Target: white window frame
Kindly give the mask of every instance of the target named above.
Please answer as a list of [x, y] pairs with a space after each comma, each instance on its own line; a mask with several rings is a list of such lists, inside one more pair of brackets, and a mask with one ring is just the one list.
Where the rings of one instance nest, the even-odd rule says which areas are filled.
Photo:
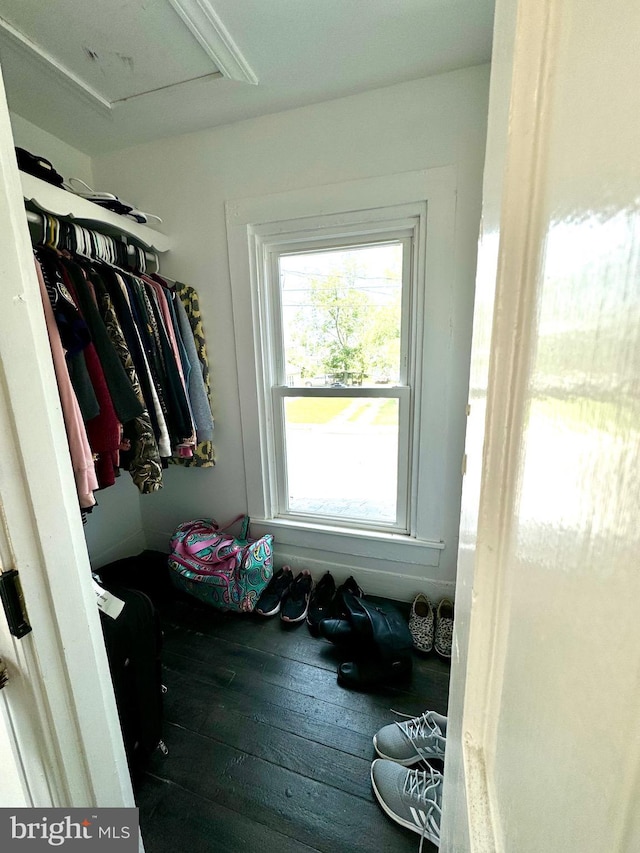
[[[255, 522], [267, 524], [271, 529], [290, 530], [293, 542], [302, 530], [310, 547], [324, 548], [323, 539], [337, 541], [346, 533], [364, 542], [362, 553], [368, 553], [367, 544], [388, 541], [402, 550], [411, 545], [442, 549], [442, 512], [438, 498], [443, 489], [444, 460], [447, 442], [447, 370], [442, 370], [442, 360], [448, 358], [452, 306], [456, 176], [453, 166], [362, 180], [226, 203], [227, 226], [248, 510]], [[283, 487], [274, 475], [276, 429], [272, 390], [276, 368], [269, 333], [275, 313], [265, 281], [265, 265], [272, 247], [295, 245], [321, 247], [323, 236], [332, 242], [341, 234], [349, 239], [374, 239], [377, 228], [386, 237], [394, 227], [399, 233], [411, 229], [413, 237], [410, 335], [417, 335], [421, 326], [425, 330], [419, 341], [409, 343], [415, 359], [410, 372], [416, 390], [406, 409], [412, 419], [414, 441], [408, 452], [411, 462], [406, 485], [411, 512], [403, 522], [403, 530], [349, 523], [349, 528], [316, 518], [278, 517], [278, 489]], [[357, 388], [335, 389], [337, 396], [352, 396]], [[412, 562], [421, 560], [420, 552], [408, 558]], [[314, 396], [314, 388], [305, 388], [305, 396]], [[290, 393], [282, 387], [276, 392], [281, 397]], [[361, 396], [371, 395], [373, 389], [362, 389]]]
[[[265, 395], [265, 406], [271, 405], [274, 451], [270, 458], [269, 480], [273, 487], [270, 517], [361, 529], [410, 534], [412, 527], [410, 486], [414, 476], [415, 461], [411, 452], [413, 413], [416, 407], [416, 359], [411, 346], [421, 322], [423, 306], [419, 297], [421, 289], [417, 286], [415, 248], [423, 238], [426, 205], [412, 205], [412, 209], [419, 214], [403, 220], [377, 221], [379, 215], [389, 215], [387, 210], [365, 212], [370, 228], [362, 220], [363, 213], [337, 217], [325, 216], [317, 226], [317, 236], [311, 238], [307, 222], [302, 230], [260, 239], [263, 261], [258, 272], [265, 279], [259, 291], [266, 303], [264, 315], [266, 322], [261, 341], [268, 382], [261, 392]], [[331, 249], [379, 245], [392, 242], [401, 244], [403, 252], [400, 375], [400, 383], [394, 387], [309, 388], [302, 386], [288, 386], [285, 375], [279, 260], [283, 255]], [[396, 496], [397, 518], [392, 522], [350, 519], [297, 512], [288, 508], [287, 470], [284, 402], [287, 397], [319, 397], [388, 398], [398, 400], [398, 452], [396, 461], [398, 477]]]

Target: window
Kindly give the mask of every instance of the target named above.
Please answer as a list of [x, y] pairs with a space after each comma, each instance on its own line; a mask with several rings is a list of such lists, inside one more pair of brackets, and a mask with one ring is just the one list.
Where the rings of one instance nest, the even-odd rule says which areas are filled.
[[362, 180], [228, 202], [226, 208], [245, 474], [249, 512], [256, 526], [274, 530], [281, 547], [310, 548], [414, 564], [438, 565], [437, 551], [443, 547], [443, 495], [447, 502], [461, 460], [452, 458], [448, 433], [450, 384], [464, 381], [453, 377], [452, 316], [457, 297], [451, 272], [455, 213], [455, 171], [443, 168]]
[[283, 244], [265, 245], [267, 278], [273, 321], [270, 337], [273, 359], [271, 397], [275, 458], [277, 516], [407, 532], [408, 504], [411, 389], [409, 383], [409, 326], [413, 232], [409, 229], [381, 234], [379, 228], [368, 242], [364, 234], [352, 239], [323, 237], [321, 249], [308, 239], [292, 248]]

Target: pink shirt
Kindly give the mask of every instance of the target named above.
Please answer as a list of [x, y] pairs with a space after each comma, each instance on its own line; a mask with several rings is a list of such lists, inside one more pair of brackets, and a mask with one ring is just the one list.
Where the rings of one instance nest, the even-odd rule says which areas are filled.
[[46, 289], [39, 263], [35, 261], [37, 276], [39, 282], [45, 317], [58, 387], [78, 496], [81, 508], [91, 508], [96, 502], [92, 491], [98, 487], [92, 453], [77, 399], [69, 377], [65, 354]]

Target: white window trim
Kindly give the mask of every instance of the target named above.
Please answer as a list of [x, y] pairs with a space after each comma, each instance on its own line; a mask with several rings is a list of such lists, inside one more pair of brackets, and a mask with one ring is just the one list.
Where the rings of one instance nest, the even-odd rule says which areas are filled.
[[[275, 485], [269, 478], [269, 454], [273, 454], [272, 406], [259, 389], [268, 387], [270, 372], [261, 343], [269, 309], [263, 290], [264, 242], [288, 241], [292, 231], [302, 232], [302, 219], [316, 238], [326, 216], [333, 216], [331, 235], [335, 234], [335, 216], [342, 216], [346, 233], [356, 234], [360, 222], [363, 233], [371, 234], [377, 218], [386, 233], [396, 207], [399, 225], [406, 227], [407, 215], [419, 216], [424, 239], [414, 242], [416, 280], [426, 282], [422, 288], [414, 288], [414, 299], [423, 300], [427, 308], [422, 346], [416, 349], [415, 381], [419, 384], [421, 402], [414, 415], [422, 441], [415, 459], [410, 503], [414, 511], [408, 534], [373, 532], [370, 541], [379, 544], [381, 535], [391, 543], [413, 541], [428, 548], [442, 548], [442, 512], [439, 499], [444, 487], [444, 460], [447, 441], [447, 370], [438, 369], [450, 351], [449, 329], [451, 324], [456, 186], [455, 168], [447, 167], [360, 180], [249, 199], [226, 202], [227, 227], [248, 510], [257, 523], [278, 524], [279, 529], [308, 530], [309, 546], [322, 548], [323, 526], [273, 518], [271, 507], [276, 505]], [[366, 540], [367, 532], [354, 528], [354, 532]], [[419, 303], [413, 307], [419, 317], [423, 310]]]
[[[409, 513], [411, 504], [410, 485], [416, 475], [410, 440], [412, 415], [419, 395], [416, 391], [416, 359], [410, 356], [410, 342], [422, 317], [414, 297], [419, 290], [416, 280], [415, 257], [407, 252], [423, 240], [427, 205], [411, 205], [406, 212], [413, 215], [404, 221], [379, 219], [380, 215], [389, 216], [390, 211], [369, 211], [308, 220], [290, 223], [292, 231], [282, 237], [263, 234], [263, 229], [256, 229], [256, 246], [264, 261], [257, 273], [265, 278], [258, 281], [258, 299], [267, 299], [268, 329], [263, 330], [261, 343], [262, 357], [269, 378], [264, 389], [265, 408], [270, 405], [275, 449], [285, 447], [285, 432], [283, 402], [285, 397], [332, 397], [389, 398], [398, 400], [399, 438], [397, 463], [398, 477], [396, 496], [398, 519], [392, 522], [380, 522], [348, 520], [296, 512], [286, 508], [287, 480], [286, 459], [279, 460], [277, 451], [271, 456], [270, 481], [273, 485], [273, 502], [264, 509], [265, 517], [304, 522], [404, 534], [415, 532], [414, 522]], [[403, 248], [403, 295], [402, 312], [403, 336], [401, 358], [400, 385], [388, 388], [352, 387], [342, 389], [289, 387], [285, 382], [281, 298], [279, 287], [279, 257], [290, 252], [319, 251], [339, 245], [375, 245], [381, 242], [399, 242]], [[269, 427], [266, 423], [261, 425], [263, 447], [270, 438], [264, 434]], [[327, 236], [309, 238], [311, 224], [314, 233]]]

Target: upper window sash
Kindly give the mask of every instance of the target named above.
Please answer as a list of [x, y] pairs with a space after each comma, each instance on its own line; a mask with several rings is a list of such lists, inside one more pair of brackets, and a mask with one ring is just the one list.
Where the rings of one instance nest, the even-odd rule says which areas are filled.
[[297, 235], [288, 234], [286, 240], [270, 240], [263, 245], [264, 260], [263, 312], [269, 331], [269, 338], [262, 350], [268, 377], [268, 385], [286, 385], [284, 341], [282, 322], [283, 318], [280, 282], [280, 258], [287, 255], [317, 252], [324, 250], [370, 246], [398, 243], [402, 246], [403, 267], [402, 274], [401, 341], [400, 364], [400, 385], [411, 384], [414, 366], [410, 356], [410, 349], [415, 330], [411, 328], [411, 318], [416, 316], [413, 284], [415, 275], [414, 255], [415, 237], [419, 224], [418, 216], [402, 220], [392, 220], [370, 223], [370, 231], [362, 222], [352, 231], [346, 231], [343, 225], [332, 237], [325, 233], [317, 239], [312, 239], [306, 230]]

